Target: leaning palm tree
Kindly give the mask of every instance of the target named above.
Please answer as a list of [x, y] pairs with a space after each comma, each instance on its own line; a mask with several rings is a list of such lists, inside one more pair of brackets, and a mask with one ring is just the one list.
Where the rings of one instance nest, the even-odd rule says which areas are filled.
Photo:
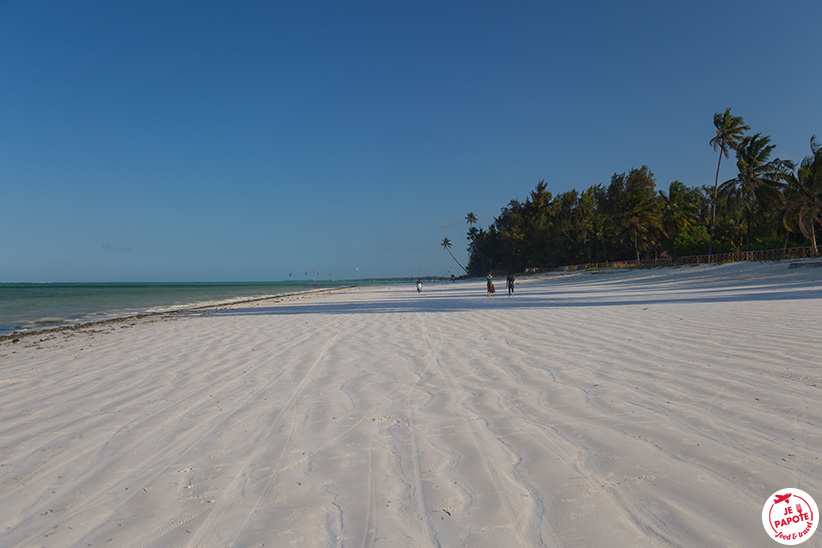
[[730, 201], [745, 211], [747, 228], [747, 249], [751, 250], [751, 221], [756, 204], [767, 209], [779, 201], [781, 188], [785, 186], [785, 180], [789, 177], [792, 163], [778, 159], [768, 160], [775, 146], [770, 143], [770, 137], [757, 134], [743, 138], [736, 149], [738, 176], [721, 184], [719, 191]]
[[467, 273], [467, 271], [463, 265], [462, 266], [453, 255], [450, 250], [450, 249], [452, 245], [450, 241], [446, 236], [443, 241], [442, 241], [440, 245], [445, 249], [463, 270]]
[[811, 239], [813, 254], [817, 256], [818, 252], [815, 224], [822, 224], [822, 147], [813, 135], [810, 142], [812, 155], [804, 158], [795, 176], [791, 176], [788, 180], [787, 199], [789, 209], [796, 213], [796, 220], [800, 230], [805, 237]]
[[736, 150], [743, 133], [751, 128], [746, 125], [741, 117], [731, 115], [729, 107], [723, 114], [715, 113], [713, 123], [716, 129], [716, 135], [709, 143], [715, 151], [719, 149], [719, 159], [716, 174], [715, 185], [712, 204], [712, 217], [709, 246], [709, 256], [712, 252], [712, 249], [716, 219], [716, 211], [719, 182], [718, 181], [722, 156], [728, 158], [730, 150]]

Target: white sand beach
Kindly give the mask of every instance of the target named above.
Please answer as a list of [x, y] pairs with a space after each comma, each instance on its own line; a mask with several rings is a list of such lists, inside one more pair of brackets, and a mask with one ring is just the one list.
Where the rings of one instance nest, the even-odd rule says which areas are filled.
[[[428, 284], [419, 295], [413, 284], [361, 287], [257, 302], [218, 309], [113, 322], [0, 342], [0, 545], [6, 547], [126, 546], [131, 547], [328, 547], [606, 547], [667, 546], [677, 547], [778, 546], [762, 528], [762, 507], [771, 493], [786, 487], [800, 488], [822, 502], [822, 269], [779, 262], [546, 275], [520, 279], [513, 298], [501, 290], [487, 299], [484, 280]], [[822, 546], [820, 532], [803, 546]]]

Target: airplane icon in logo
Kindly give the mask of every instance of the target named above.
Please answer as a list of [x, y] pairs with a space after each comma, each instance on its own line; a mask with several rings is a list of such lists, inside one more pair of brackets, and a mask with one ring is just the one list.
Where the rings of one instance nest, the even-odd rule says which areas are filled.
[[791, 495], [791, 493], [787, 493], [789, 494], [781, 495], [777, 495], [774, 501], [774, 504], [778, 504], [782, 502], [789, 502], [788, 500]]

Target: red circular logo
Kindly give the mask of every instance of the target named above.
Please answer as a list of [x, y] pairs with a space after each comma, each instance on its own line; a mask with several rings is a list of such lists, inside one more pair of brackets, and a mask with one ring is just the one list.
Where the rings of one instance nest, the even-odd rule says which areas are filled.
[[776, 541], [785, 545], [796, 545], [806, 541], [813, 535], [818, 523], [818, 508], [812, 497], [800, 489], [787, 488], [776, 492], [767, 499], [763, 508], [762, 518], [765, 531]]

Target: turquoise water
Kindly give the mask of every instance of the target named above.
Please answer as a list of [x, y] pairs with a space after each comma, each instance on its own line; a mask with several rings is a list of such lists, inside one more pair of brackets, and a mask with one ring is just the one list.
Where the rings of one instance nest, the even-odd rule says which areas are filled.
[[171, 310], [306, 291], [326, 287], [335, 287], [353, 284], [328, 282], [315, 285], [309, 283], [279, 282], [262, 282], [258, 283], [17, 283], [0, 283], [0, 335], [18, 331], [37, 330], [60, 326], [97, 321], [138, 314]]

